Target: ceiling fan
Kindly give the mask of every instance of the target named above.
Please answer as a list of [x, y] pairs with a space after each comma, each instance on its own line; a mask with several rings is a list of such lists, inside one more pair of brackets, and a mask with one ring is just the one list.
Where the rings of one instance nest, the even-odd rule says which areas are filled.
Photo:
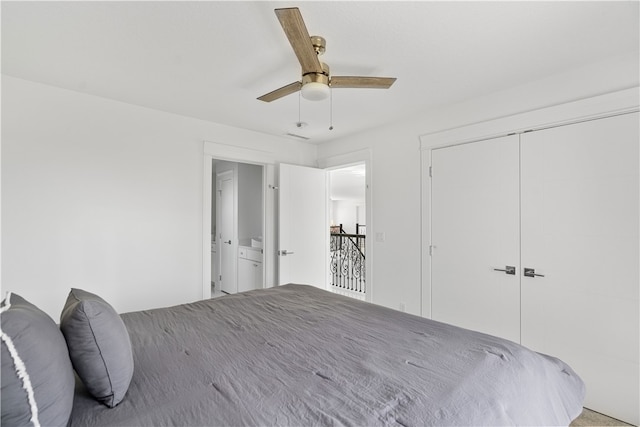
[[318, 57], [324, 53], [326, 46], [325, 38], [318, 36], [310, 36], [298, 8], [282, 8], [274, 10], [293, 49], [302, 67], [302, 80], [287, 85], [261, 96], [257, 99], [266, 102], [270, 102], [299, 91], [304, 98], [310, 100], [323, 100], [329, 95], [330, 88], [364, 88], [387, 89], [395, 82], [396, 78], [384, 77], [338, 76], [331, 76], [327, 65], [321, 62]]

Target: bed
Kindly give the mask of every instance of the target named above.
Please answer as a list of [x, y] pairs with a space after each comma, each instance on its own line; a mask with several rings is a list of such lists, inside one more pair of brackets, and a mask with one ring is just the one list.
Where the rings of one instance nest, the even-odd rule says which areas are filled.
[[570, 367], [558, 359], [533, 352], [512, 342], [338, 295], [311, 286], [290, 284], [166, 308], [127, 313], [120, 316], [130, 337], [134, 367], [128, 387], [120, 402], [109, 407], [95, 399], [77, 378], [68, 426], [156, 426], [169, 425], [192, 426], [277, 426], [346, 425], [364, 426], [385, 425], [414, 426], [437, 425], [567, 425], [581, 413], [585, 390], [583, 383]]

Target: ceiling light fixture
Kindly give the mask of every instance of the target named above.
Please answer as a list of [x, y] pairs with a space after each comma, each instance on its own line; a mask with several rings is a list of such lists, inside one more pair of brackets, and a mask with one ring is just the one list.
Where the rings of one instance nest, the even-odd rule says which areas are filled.
[[328, 85], [318, 82], [310, 82], [303, 85], [301, 89], [301, 94], [304, 99], [311, 101], [318, 101], [326, 99], [329, 95], [330, 89]]
[[321, 64], [323, 72], [319, 73], [311, 72], [302, 76], [302, 86], [300, 90], [303, 98], [312, 101], [318, 101], [326, 99], [329, 95], [330, 90], [329, 83], [329, 68], [326, 64], [322, 63]]

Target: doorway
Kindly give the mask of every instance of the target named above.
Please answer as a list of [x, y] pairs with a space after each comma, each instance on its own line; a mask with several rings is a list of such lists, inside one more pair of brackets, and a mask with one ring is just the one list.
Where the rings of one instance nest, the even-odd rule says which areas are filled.
[[329, 277], [330, 289], [334, 292], [362, 300], [366, 300], [366, 239], [367, 235], [366, 212], [366, 195], [367, 191], [366, 174], [366, 164], [364, 162], [328, 170], [329, 193], [330, 245]]
[[264, 200], [263, 196], [264, 180], [264, 167], [260, 165], [225, 161], [213, 159], [212, 163], [211, 256], [211, 295], [231, 294], [264, 287], [264, 254], [263, 247], [264, 225]]
[[[279, 231], [279, 220], [282, 214], [278, 201], [281, 197], [283, 181], [279, 183], [282, 163], [278, 165], [276, 160], [279, 156], [271, 152], [208, 141], [204, 141], [203, 190], [203, 259], [202, 288], [203, 298], [210, 298], [212, 277], [211, 242], [213, 231], [212, 216], [215, 209], [214, 188], [213, 159], [263, 166], [263, 180], [262, 197], [263, 203], [263, 228], [264, 232], [263, 247], [263, 287], [268, 288], [278, 285], [283, 272], [279, 271], [283, 260], [289, 261], [289, 251], [296, 252], [288, 244], [278, 247], [283, 243]], [[372, 188], [370, 180], [372, 163], [372, 152], [368, 149], [345, 154], [318, 159], [317, 165], [323, 172], [324, 190], [320, 190], [325, 200], [322, 211], [328, 213], [327, 203], [329, 199], [327, 187], [328, 179], [328, 171], [362, 163], [366, 164], [366, 206], [372, 206]], [[366, 301], [374, 301], [374, 277], [370, 274], [366, 279]], [[366, 250], [365, 270], [371, 272], [376, 249], [370, 245]], [[364, 213], [367, 233], [371, 233], [375, 226], [370, 208]], [[328, 238], [324, 238], [326, 249], [320, 256], [325, 258], [322, 264], [327, 265], [329, 257]], [[323, 223], [318, 228], [328, 237], [329, 220], [325, 215]], [[286, 257], [281, 256], [284, 248], [288, 251]], [[306, 224], [302, 229], [310, 228], [310, 224]], [[316, 192], [306, 188], [307, 193]], [[325, 281], [329, 275], [325, 273]], [[296, 233], [303, 236], [306, 233]], [[301, 282], [297, 278], [293, 281]]]

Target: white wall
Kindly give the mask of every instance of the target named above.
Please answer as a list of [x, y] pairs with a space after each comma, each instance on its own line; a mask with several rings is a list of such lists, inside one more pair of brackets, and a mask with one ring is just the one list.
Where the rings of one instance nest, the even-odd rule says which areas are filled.
[[[371, 151], [372, 223], [376, 228], [367, 230], [376, 249], [371, 274], [374, 278], [373, 302], [398, 309], [403, 303], [409, 313], [421, 313], [421, 201], [419, 136], [638, 85], [638, 55], [611, 60], [459, 104], [421, 112], [396, 123], [318, 146], [287, 140], [2, 76], [2, 291], [16, 291], [57, 318], [70, 286], [98, 292], [122, 312], [198, 300], [202, 295], [202, 256], [203, 140], [280, 153], [278, 161], [307, 165], [330, 157], [366, 149]], [[385, 242], [375, 241], [377, 231], [385, 233]]]
[[244, 164], [240, 163], [238, 171], [238, 236], [241, 241], [249, 239], [253, 237], [263, 237], [263, 167], [259, 165]]
[[[338, 225], [342, 224], [345, 232], [351, 234], [356, 234], [356, 223], [365, 224], [364, 207], [364, 202], [351, 200], [333, 200], [331, 203], [331, 221], [333, 225]], [[358, 218], [360, 214], [362, 218]]]
[[[367, 230], [374, 248], [373, 270], [367, 277], [374, 277], [372, 302], [397, 309], [403, 305], [409, 313], [420, 314], [423, 297], [421, 283], [421, 209], [428, 208], [428, 192], [425, 206], [421, 206], [421, 163], [419, 136], [559, 104], [610, 92], [638, 86], [639, 82], [638, 58], [637, 54], [613, 59], [607, 62], [597, 63], [514, 88], [457, 104], [420, 112], [399, 122], [376, 128], [364, 133], [323, 144], [318, 147], [318, 159], [322, 159], [364, 149], [370, 149], [372, 153], [371, 182], [373, 197], [371, 206], [374, 229]], [[376, 233], [385, 233], [385, 242], [376, 241]], [[427, 268], [424, 274], [430, 274]]]
[[71, 286], [99, 293], [120, 312], [177, 304], [200, 299], [202, 295], [202, 256], [203, 141], [207, 140], [244, 147], [266, 149], [281, 154], [279, 161], [310, 165], [315, 161], [316, 146], [175, 115], [5, 76], [2, 78], [2, 291], [13, 291], [33, 302], [57, 320]]

